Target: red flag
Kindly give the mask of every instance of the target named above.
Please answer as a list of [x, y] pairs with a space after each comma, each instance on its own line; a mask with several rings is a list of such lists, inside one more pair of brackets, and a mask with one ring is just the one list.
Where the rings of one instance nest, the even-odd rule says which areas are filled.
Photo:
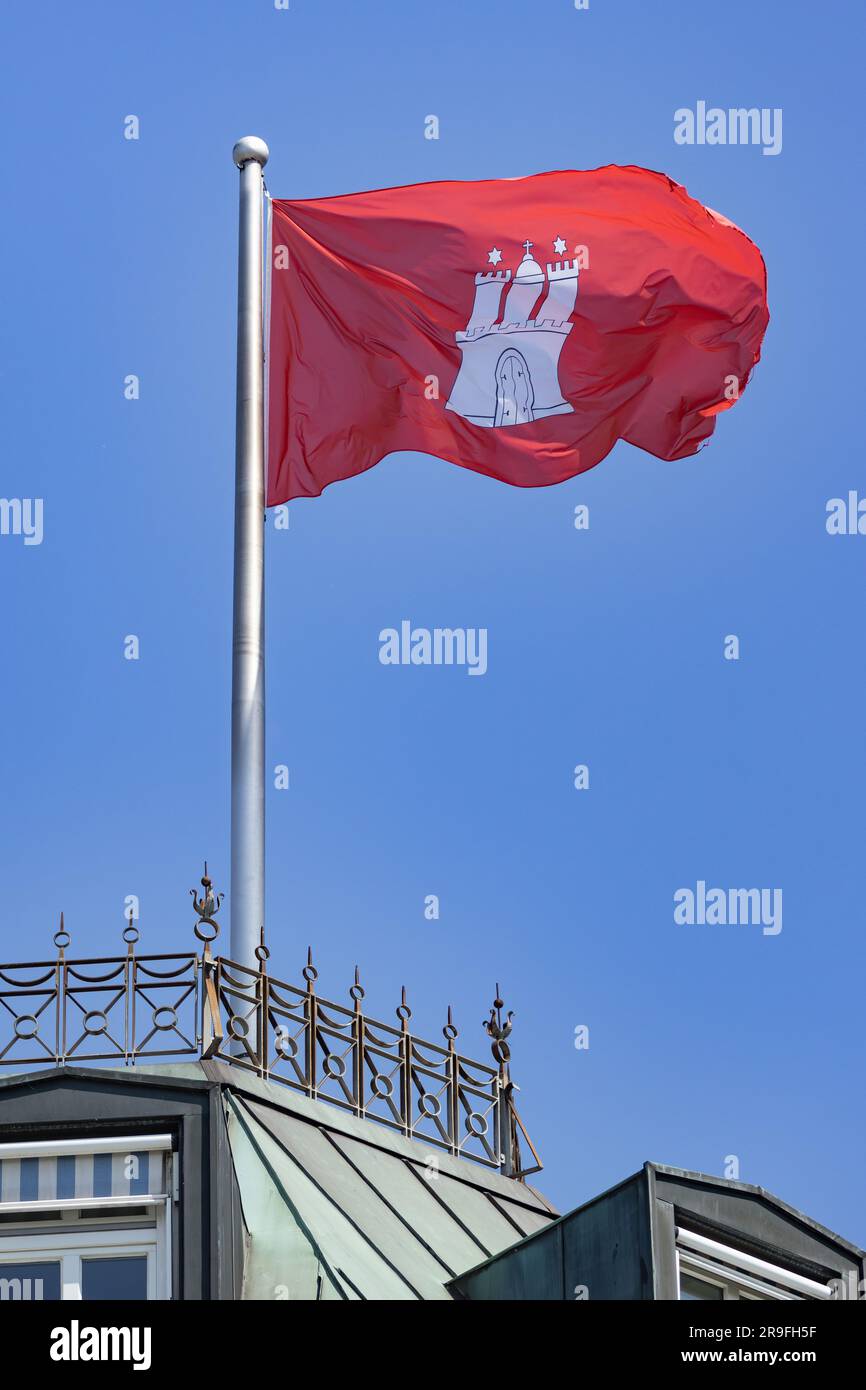
[[586, 172], [563, 171], [510, 180], [415, 185], [323, 199], [273, 202], [269, 396], [268, 505], [319, 494], [329, 483], [361, 473], [395, 450], [423, 451], [515, 485], [535, 486], [559, 482], [595, 466], [621, 438], [667, 460], [692, 455], [713, 431], [716, 414], [736, 401], [757, 361], [768, 318], [765, 266], [757, 248], [739, 228], [700, 204], [666, 176], [635, 167], [609, 166]]

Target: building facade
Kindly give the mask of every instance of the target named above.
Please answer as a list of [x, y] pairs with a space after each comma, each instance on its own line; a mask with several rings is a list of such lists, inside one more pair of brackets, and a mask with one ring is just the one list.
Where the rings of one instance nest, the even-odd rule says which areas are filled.
[[404, 990], [393, 1025], [370, 1019], [363, 1011], [364, 990], [356, 970], [347, 1005], [321, 1000], [310, 953], [300, 987], [271, 977], [263, 940], [256, 970], [212, 954], [219, 905], [205, 871], [195, 930], [201, 948], [177, 955], [141, 956], [133, 922], [125, 932], [126, 955], [95, 960], [74, 960], [62, 922], [54, 959], [0, 966], [0, 1129], [0, 1300], [508, 1301], [513, 1300], [825, 1300], [863, 1297], [864, 1252], [758, 1187], [649, 1163], [629, 1179], [564, 1216], [529, 1181], [541, 1164], [514, 1105], [509, 1045], [511, 1022], [498, 991], [486, 1026], [495, 1065], [464, 1057], [450, 1010], [440, 1043], [423, 1042], [410, 1031], [411, 1011]]

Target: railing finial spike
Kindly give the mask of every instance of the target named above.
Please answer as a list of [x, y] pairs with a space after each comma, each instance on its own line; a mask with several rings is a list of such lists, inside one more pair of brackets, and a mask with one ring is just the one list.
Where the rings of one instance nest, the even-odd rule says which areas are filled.
[[304, 978], [307, 984], [307, 990], [310, 995], [314, 992], [315, 983], [318, 977], [318, 972], [313, 962], [312, 947], [308, 945], [307, 962], [302, 972]]
[[354, 1003], [354, 1009], [356, 1014], [360, 1014], [361, 1010], [361, 1003], [365, 996], [365, 991], [360, 981], [360, 977], [359, 966], [356, 964], [354, 968], [354, 982], [349, 991], [350, 996]]
[[449, 1048], [453, 1050], [454, 1041], [458, 1035], [458, 1030], [453, 1021], [453, 1014], [452, 1005], [449, 1003], [447, 1010], [447, 1022], [441, 1031], [448, 1042]]
[[259, 970], [260, 974], [266, 974], [266, 965], [270, 952], [265, 943], [265, 929], [263, 923], [260, 927], [260, 935], [259, 944], [255, 949], [255, 955], [259, 962]]
[[401, 988], [401, 1003], [395, 1011], [400, 1022], [404, 1032], [408, 1032], [408, 1022], [412, 1015], [412, 1010], [408, 1003], [405, 984]]
[[58, 958], [61, 962], [65, 960], [65, 950], [71, 943], [71, 938], [65, 927], [64, 911], [60, 912], [60, 925], [58, 930], [54, 936], [54, 945], [58, 948], [59, 956]]
[[122, 938], [127, 945], [127, 956], [131, 958], [134, 954], [134, 947], [139, 939], [140, 934], [139, 930], [135, 925], [133, 904], [130, 904], [128, 915], [128, 922], [122, 934]]

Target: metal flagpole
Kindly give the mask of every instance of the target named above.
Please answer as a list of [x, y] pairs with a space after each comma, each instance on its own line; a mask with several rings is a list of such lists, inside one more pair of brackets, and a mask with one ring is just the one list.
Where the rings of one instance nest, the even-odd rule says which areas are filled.
[[233, 158], [240, 171], [234, 563], [232, 674], [231, 847], [231, 957], [239, 963], [254, 969], [256, 962], [255, 951], [264, 922], [265, 791], [264, 546], [265, 498], [264, 466], [262, 244], [263, 168], [269, 157], [268, 145], [256, 137], [244, 137], [234, 145]]

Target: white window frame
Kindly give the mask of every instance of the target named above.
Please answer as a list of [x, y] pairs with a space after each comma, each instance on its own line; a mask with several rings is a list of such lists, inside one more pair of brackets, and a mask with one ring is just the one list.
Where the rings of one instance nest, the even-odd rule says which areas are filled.
[[681, 1282], [683, 1274], [722, 1289], [722, 1299], [727, 1301], [745, 1298], [785, 1301], [797, 1299], [804, 1296], [785, 1291], [778, 1287], [760, 1283], [734, 1270], [728, 1270], [714, 1262], [678, 1252], [678, 1297], [682, 1299]]
[[776, 1301], [831, 1300], [835, 1295], [832, 1287], [796, 1274], [781, 1267], [682, 1228], [677, 1228], [676, 1270], [677, 1284], [677, 1299], [681, 1298], [681, 1273], [722, 1288], [724, 1300], [757, 1298]]
[[[129, 1255], [147, 1258], [147, 1301], [171, 1299], [171, 1195], [165, 1192], [107, 1197], [0, 1202], [0, 1213], [20, 1215], [24, 1224], [31, 1213], [56, 1211], [59, 1222], [80, 1211], [83, 1217], [101, 1215], [110, 1218], [113, 1212], [145, 1207], [152, 1216], [152, 1224], [77, 1231], [71, 1221], [68, 1229], [52, 1233], [30, 1226], [24, 1231], [0, 1225], [0, 1263], [28, 1264], [60, 1261], [62, 1301], [81, 1300], [82, 1260]], [[0, 1144], [0, 1159], [55, 1157], [81, 1154], [171, 1151], [171, 1135], [126, 1136], [108, 1138], [96, 1137], [57, 1141], [40, 1141]]]
[[0, 1237], [0, 1265], [6, 1262], [21, 1264], [59, 1262], [61, 1267], [61, 1301], [82, 1300], [82, 1260], [128, 1256], [145, 1257], [147, 1266], [147, 1301], [159, 1299], [160, 1275], [164, 1276], [161, 1266], [158, 1228], [136, 1233], [136, 1239], [130, 1239], [132, 1233], [122, 1229], [93, 1233], [31, 1234]]

